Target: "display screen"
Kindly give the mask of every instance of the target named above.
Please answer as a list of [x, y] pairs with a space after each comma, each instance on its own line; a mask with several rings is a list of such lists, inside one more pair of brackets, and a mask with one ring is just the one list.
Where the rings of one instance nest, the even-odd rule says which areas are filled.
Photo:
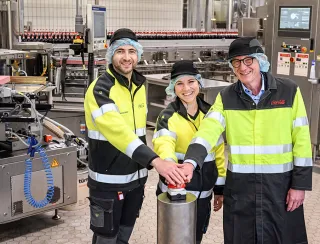
[[94, 16], [94, 38], [104, 38], [105, 36], [105, 30], [106, 32], [105, 23], [105, 12], [93, 12]]
[[311, 19], [311, 7], [280, 7], [279, 26], [279, 30], [301, 30], [310, 31]]

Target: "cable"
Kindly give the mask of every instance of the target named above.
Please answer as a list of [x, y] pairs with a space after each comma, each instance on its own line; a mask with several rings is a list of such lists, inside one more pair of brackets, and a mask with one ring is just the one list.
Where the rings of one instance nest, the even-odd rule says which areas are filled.
[[10, 133], [18, 138], [22, 143], [28, 147], [29, 147], [29, 144], [25, 142], [26, 141], [21, 138], [23, 137], [21, 137], [17, 134], [13, 132], [8, 132]]
[[82, 164], [86, 166], [87, 168], [88, 166], [88, 164], [84, 162], [78, 158], [77, 157], [77, 161]]
[[41, 123], [38, 116], [39, 113], [38, 112], [35, 108], [35, 107], [34, 103], [30, 100], [30, 98], [26, 96], [26, 95], [21, 92], [16, 92], [21, 95], [30, 103], [31, 107], [31, 108], [34, 112], [36, 117], [37, 124], [38, 122], [39, 130], [40, 134], [39, 135], [40, 140], [39, 141], [37, 144], [32, 146], [34, 148], [38, 147], [40, 145], [42, 138], [42, 132]]
[[[36, 147], [36, 152], [38, 152], [42, 160], [42, 163], [46, 174], [47, 182], [47, 193], [44, 199], [40, 201], [36, 201], [33, 197], [31, 193], [31, 189], [32, 169], [32, 159], [30, 158], [26, 159], [25, 163], [26, 165], [24, 179], [24, 194], [27, 201], [32, 207], [37, 208], [42, 208], [49, 204], [54, 194], [54, 184], [53, 177], [49, 161], [46, 153], [44, 149], [40, 146]], [[29, 140], [30, 142], [30, 137]]]
[[[49, 121], [55, 125], [66, 131], [71, 134], [74, 135], [74, 134], [70, 129], [59, 123], [54, 120], [53, 120], [48, 117], [43, 118], [45, 119], [43, 120], [47, 120]], [[38, 112], [37, 111], [37, 115], [41, 117], [44, 117], [43, 115]]]
[[26, 76], [28, 76], [26, 72], [26, 71], [19, 69], [18, 72], [20, 73], [21, 72]]

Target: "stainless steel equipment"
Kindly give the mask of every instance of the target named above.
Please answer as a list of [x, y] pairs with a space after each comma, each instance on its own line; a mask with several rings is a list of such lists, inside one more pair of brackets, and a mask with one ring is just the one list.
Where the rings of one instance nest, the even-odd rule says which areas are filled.
[[196, 244], [196, 210], [197, 212], [196, 199], [197, 199], [193, 194], [187, 193], [186, 200], [178, 201], [170, 201], [167, 196], [167, 193], [163, 193], [158, 196], [157, 203], [157, 243], [160, 244]]
[[[47, 153], [52, 170], [54, 182], [54, 195], [49, 204], [42, 208], [34, 208], [27, 202], [23, 191], [24, 185], [25, 160], [29, 157], [26, 153], [26, 151], [21, 151], [11, 154], [2, 151], [0, 154], [0, 177], [1, 181], [0, 188], [0, 196], [1, 200], [0, 211], [0, 224], [9, 222], [58, 208], [77, 202], [77, 158], [76, 147], [68, 147], [60, 145], [50, 145], [47, 151]], [[32, 194], [36, 200], [42, 199], [46, 196], [47, 190], [46, 179], [41, 160], [39, 156], [36, 156], [33, 161], [32, 183], [31, 188]]]
[[[0, 197], [2, 201], [0, 208], [0, 224], [12, 221], [53, 209], [55, 209], [57, 218], [57, 209], [63, 206], [77, 202], [77, 163], [87, 164], [82, 161], [86, 158], [86, 142], [82, 139], [74, 136], [70, 130], [64, 126], [49, 118], [42, 115], [39, 111], [47, 112], [52, 106], [49, 104], [40, 104], [36, 103], [36, 95], [31, 92], [26, 94], [17, 90], [10, 89], [8, 79], [1, 83], [0, 90], [0, 101], [1, 105], [0, 116], [0, 182]], [[17, 84], [14, 89], [22, 89]], [[42, 128], [47, 127], [47, 132]]]
[[259, 19], [257, 18], [239, 18], [238, 21], [238, 30], [239, 36], [256, 36], [260, 28]]
[[23, 28], [23, 27], [20, 20], [21, 16], [20, 8], [19, 7], [19, 3], [16, 1], [10, 0], [12, 1], [8, 0], [5, 1], [1, 0], [0, 3], [0, 24], [1, 28], [0, 39], [0, 48], [13, 49], [13, 43], [17, 42], [20, 32], [22, 32]]
[[136, 69], [143, 74], [154, 74], [169, 73], [173, 64], [177, 61], [182, 60], [193, 60], [196, 67], [197, 67], [203, 78], [221, 80], [231, 82], [233, 73], [228, 64], [227, 61], [228, 48], [230, 44], [234, 39], [197, 39], [199, 40], [183, 39], [174, 40], [166, 39], [161, 41], [157, 40], [144, 40], [144, 39], [138, 42], [140, 42], [144, 48], [144, 52]]
[[[319, 4], [319, 0], [307, 0], [303, 1], [297, 0], [273, 0], [268, 2], [268, 14], [267, 23], [265, 31], [266, 40], [265, 51], [271, 62], [271, 71], [274, 75], [285, 78], [290, 78], [299, 85], [306, 107], [307, 113], [311, 126], [312, 144], [319, 145], [319, 119], [318, 91], [318, 87], [307, 81], [310, 77], [311, 62], [319, 62], [320, 48], [318, 40], [320, 39], [319, 24], [318, 18], [320, 9]], [[319, 65], [316, 65], [315, 70], [317, 75], [319, 71]]]
[[[16, 60], [22, 61], [26, 58], [28, 53], [24, 51], [15, 50], [3, 49], [0, 48], [0, 75], [6, 75], [11, 76], [12, 74], [12, 63]], [[21, 69], [24, 70], [24, 62], [22, 62]]]
[[[52, 58], [54, 83], [57, 87], [54, 96], [57, 97], [61, 97], [68, 101], [72, 97], [79, 97], [83, 98], [85, 94], [87, 88], [89, 84], [88, 69], [83, 67], [82, 63], [81, 58], [77, 57], [73, 57], [53, 56]], [[104, 58], [96, 59], [94, 62], [94, 70], [93, 79], [95, 79], [100, 75], [104, 73], [106, 69], [106, 62]], [[84, 60], [87, 68], [88, 61], [87, 57]], [[56, 98], [53, 99], [56, 100]]]

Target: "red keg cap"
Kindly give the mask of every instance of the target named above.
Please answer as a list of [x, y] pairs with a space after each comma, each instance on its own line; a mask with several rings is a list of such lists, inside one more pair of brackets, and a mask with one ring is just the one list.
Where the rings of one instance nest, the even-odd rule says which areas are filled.
[[176, 186], [171, 184], [168, 184], [168, 188], [173, 189], [182, 189], [186, 187], [186, 185], [185, 184], [177, 185]]

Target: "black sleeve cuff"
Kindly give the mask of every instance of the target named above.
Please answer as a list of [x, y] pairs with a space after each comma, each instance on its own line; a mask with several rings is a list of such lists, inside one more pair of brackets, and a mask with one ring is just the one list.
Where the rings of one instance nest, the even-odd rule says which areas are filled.
[[304, 167], [294, 166], [292, 179], [292, 183], [291, 187], [292, 189], [301, 190], [306, 190], [311, 191], [312, 189], [312, 167]]
[[200, 168], [202, 168], [204, 161], [208, 153], [205, 147], [199, 144], [191, 144], [188, 148], [187, 152], [185, 156], [185, 160], [189, 159], [193, 160], [197, 163]]
[[214, 194], [217, 195], [223, 195], [224, 187], [224, 185], [218, 185], [220, 186], [215, 186], [213, 190]]
[[135, 150], [132, 156], [132, 159], [137, 162], [141, 165], [149, 170], [153, 168], [151, 165], [150, 165], [153, 160], [158, 157], [158, 155], [152, 151], [149, 147], [144, 144], [142, 144]]

